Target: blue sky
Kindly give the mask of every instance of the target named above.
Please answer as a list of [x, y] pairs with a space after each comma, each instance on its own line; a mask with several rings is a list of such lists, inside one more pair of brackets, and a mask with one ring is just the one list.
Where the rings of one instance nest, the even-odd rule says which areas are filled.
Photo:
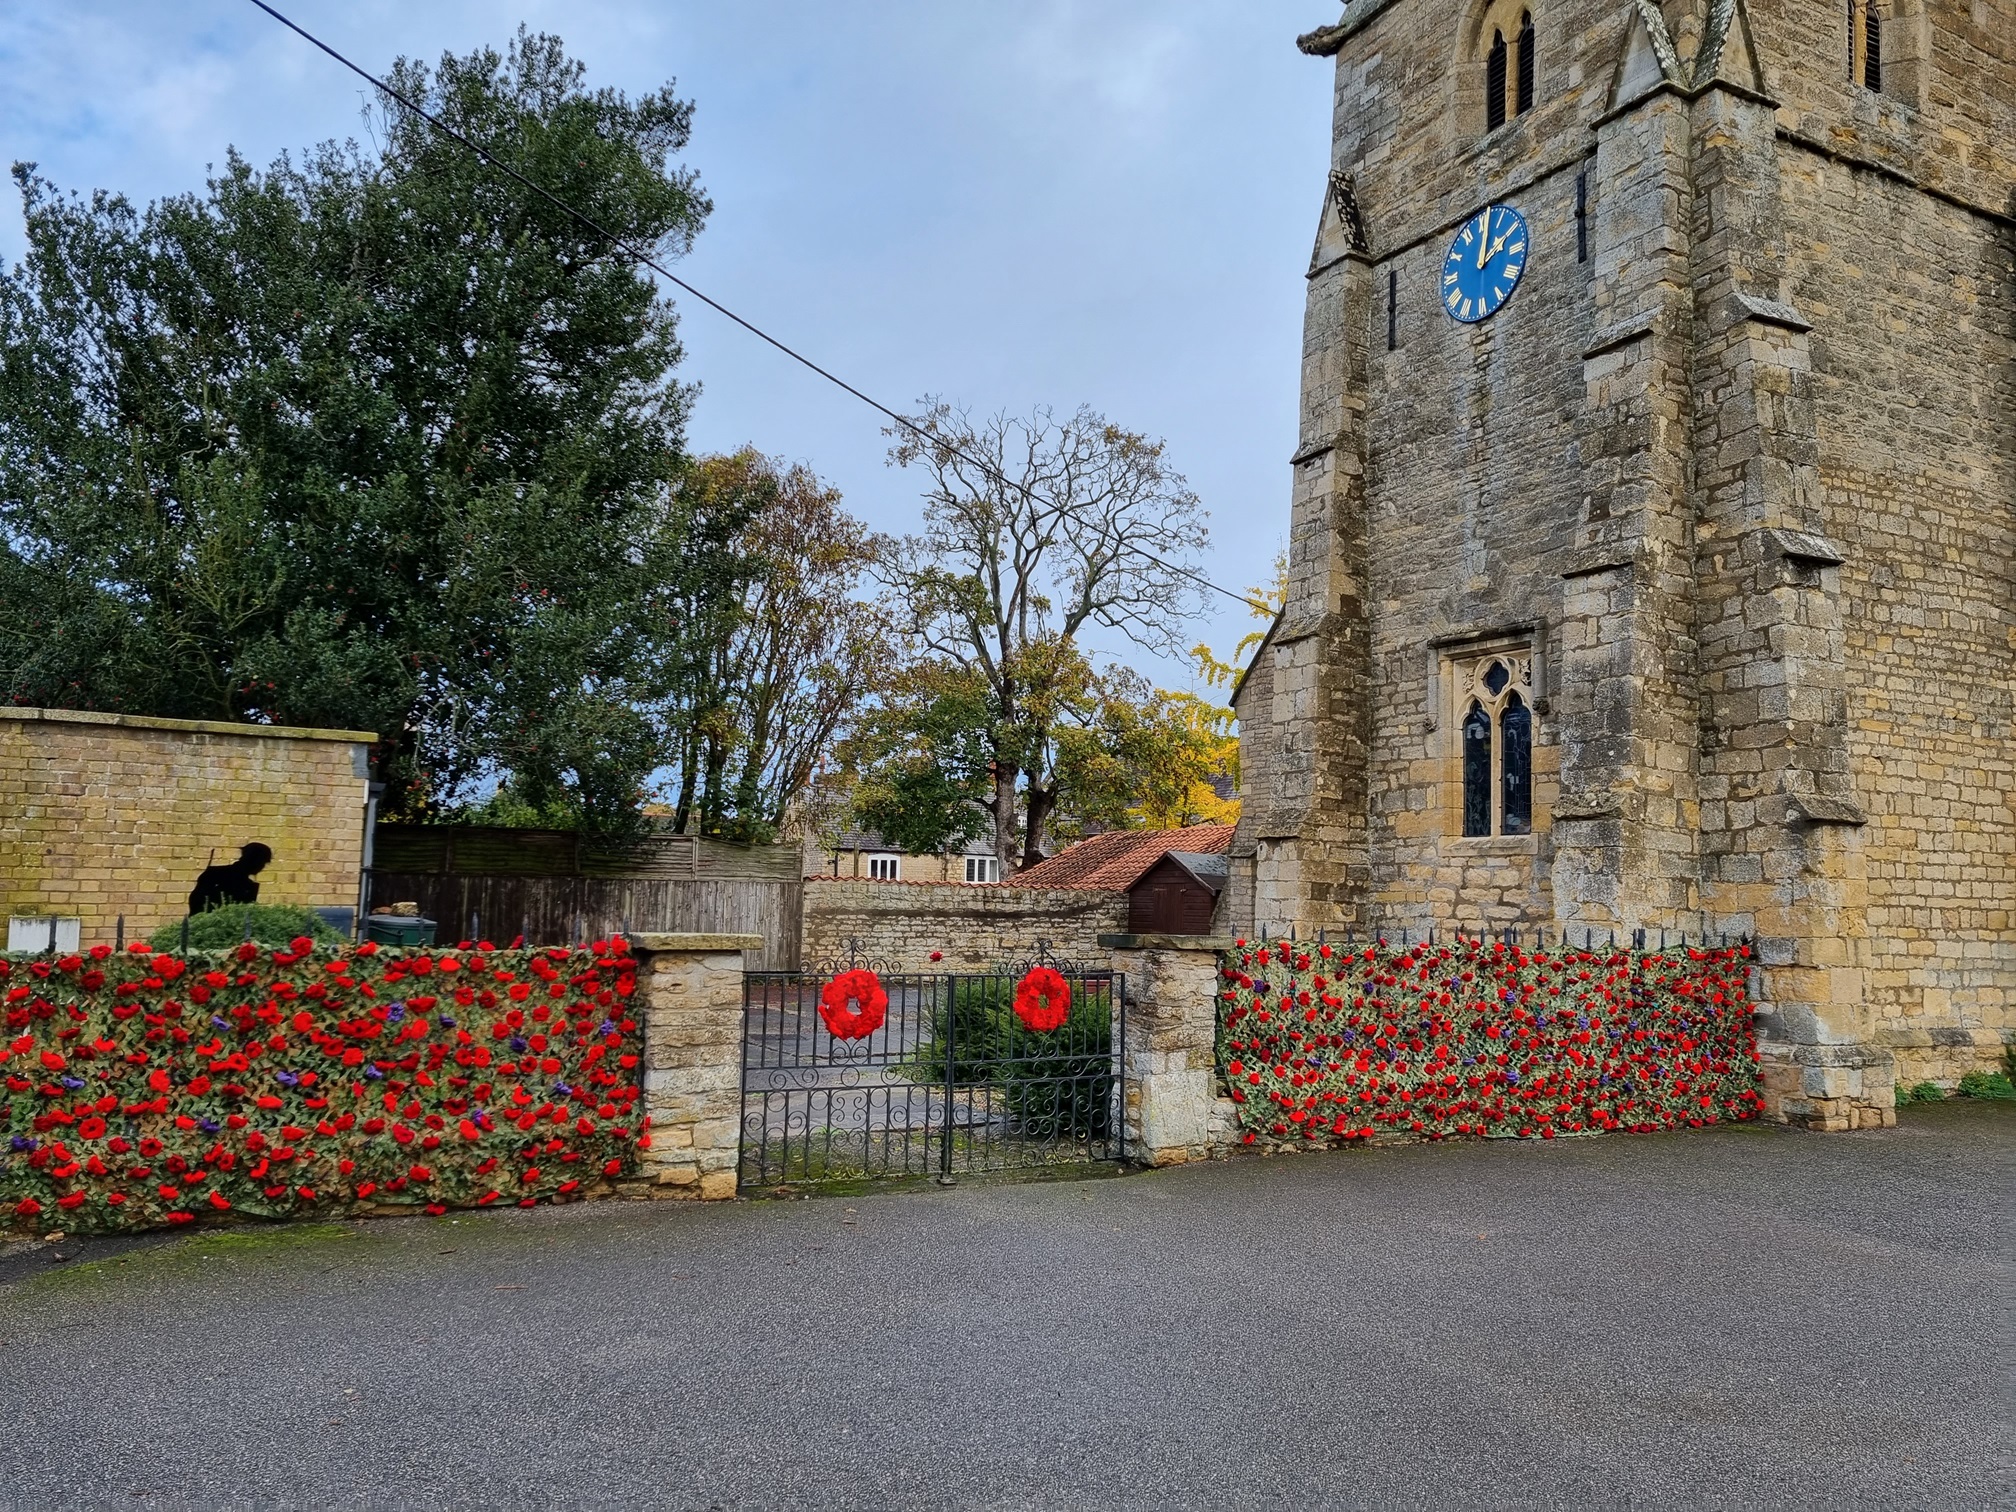
[[[1294, 51], [1295, 33], [1337, 19], [1335, 0], [1025, 0], [1021, 3], [635, 0], [276, 0], [280, 9], [368, 67], [506, 40], [519, 22], [561, 35], [595, 82], [639, 92], [671, 79], [699, 108], [688, 162], [700, 171], [717, 210], [680, 275], [900, 410], [932, 391], [984, 410], [1091, 404], [1120, 424], [1162, 437], [1212, 514], [1211, 576], [1235, 589], [1263, 580], [1286, 531], [1305, 270], [1327, 171], [1331, 67]], [[0, 149], [71, 189], [115, 189], [138, 201], [196, 186], [229, 144], [261, 163], [286, 149], [359, 132], [360, 82], [241, 0], [12, 0], [0, 10]], [[690, 439], [705, 451], [753, 444], [816, 468], [877, 528], [902, 532], [918, 523], [917, 482], [887, 465], [877, 416], [690, 301], [685, 308], [686, 376], [704, 385]], [[1221, 599], [1198, 627], [1224, 653], [1250, 625], [1244, 609]], [[20, 211], [10, 195], [0, 210], [0, 257], [21, 254]], [[1188, 685], [1184, 670], [1129, 652], [1127, 658], [1168, 685]]]

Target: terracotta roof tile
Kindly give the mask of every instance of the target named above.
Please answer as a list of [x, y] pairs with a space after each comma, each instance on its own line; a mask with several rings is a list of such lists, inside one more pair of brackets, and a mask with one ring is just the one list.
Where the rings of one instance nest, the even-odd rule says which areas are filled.
[[1227, 853], [1235, 828], [1231, 825], [1200, 825], [1174, 830], [1150, 831], [1117, 831], [1089, 837], [1039, 865], [1018, 873], [1011, 880], [1014, 885], [1126, 891], [1168, 851], [1210, 854]]

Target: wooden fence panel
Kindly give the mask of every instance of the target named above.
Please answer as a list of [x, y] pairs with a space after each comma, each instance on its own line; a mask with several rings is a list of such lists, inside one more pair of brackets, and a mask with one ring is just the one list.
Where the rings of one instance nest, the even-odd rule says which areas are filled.
[[406, 901], [418, 903], [422, 914], [437, 921], [439, 938], [450, 941], [470, 936], [472, 924], [480, 936], [502, 943], [521, 933], [534, 945], [571, 943], [582, 935], [592, 938], [624, 930], [637, 932], [761, 934], [763, 949], [748, 953], [747, 964], [751, 970], [797, 970], [799, 963], [803, 902], [803, 879], [767, 880], [704, 877], [695, 879], [608, 879], [561, 876], [446, 875], [375, 870], [371, 873], [370, 906]]

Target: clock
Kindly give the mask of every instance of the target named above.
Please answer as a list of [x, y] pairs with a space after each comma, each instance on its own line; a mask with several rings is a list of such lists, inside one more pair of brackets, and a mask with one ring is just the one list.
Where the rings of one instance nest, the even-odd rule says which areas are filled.
[[1440, 299], [1447, 314], [1462, 323], [1478, 323], [1492, 316], [1504, 305], [1519, 284], [1527, 259], [1529, 242], [1528, 223], [1520, 212], [1507, 205], [1492, 205], [1465, 222], [1452, 241], [1441, 271]]

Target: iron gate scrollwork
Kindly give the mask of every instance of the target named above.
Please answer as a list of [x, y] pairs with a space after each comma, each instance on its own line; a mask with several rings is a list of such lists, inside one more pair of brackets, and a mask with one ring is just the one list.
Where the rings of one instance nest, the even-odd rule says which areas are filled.
[[[1043, 949], [1036, 958], [977, 973], [899, 972], [857, 956], [796, 971], [747, 974], [742, 1080], [741, 1183], [746, 1189], [884, 1176], [938, 1176], [1123, 1159], [1125, 978], [1108, 969], [1055, 960]], [[831, 1034], [819, 1011], [821, 990], [840, 972], [863, 967], [876, 972], [888, 1001], [883, 1023], [863, 1038], [844, 1041]], [[1029, 971], [1040, 964], [1058, 972], [1070, 990], [1065, 1022], [1045, 1032], [1031, 1028], [1015, 1012], [1015, 994]]]

